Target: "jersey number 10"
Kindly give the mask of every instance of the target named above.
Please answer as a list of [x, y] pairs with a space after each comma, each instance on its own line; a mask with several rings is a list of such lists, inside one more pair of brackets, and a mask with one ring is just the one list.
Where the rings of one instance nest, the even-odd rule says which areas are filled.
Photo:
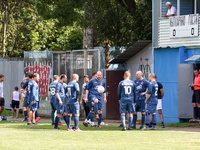
[[125, 94], [131, 94], [131, 86], [124, 86], [125, 92]]

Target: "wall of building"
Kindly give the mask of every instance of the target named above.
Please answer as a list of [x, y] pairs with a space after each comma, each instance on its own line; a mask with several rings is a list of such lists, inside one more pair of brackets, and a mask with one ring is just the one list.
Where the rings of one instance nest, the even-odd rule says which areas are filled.
[[11, 95], [14, 90], [15, 85], [16, 87], [17, 85], [20, 90], [20, 84], [23, 80], [24, 76], [24, 61], [0, 61], [0, 74], [4, 74], [5, 78], [4, 83], [4, 95], [5, 103], [5, 107], [10, 107], [10, 103]]
[[145, 59], [147, 58], [149, 59], [148, 62], [150, 66], [151, 72], [153, 72], [153, 57], [152, 48], [152, 44], [149, 44], [149, 45], [144, 48], [144, 49], [139, 52], [134, 56], [126, 62], [126, 69], [130, 70], [132, 74], [132, 77], [131, 77], [134, 81], [136, 78], [136, 74], [135, 76], [136, 71], [138, 71], [139, 66], [140, 62], [140, 58], [142, 58], [144, 66], [145, 64]]
[[179, 48], [170, 49], [168, 48], [162, 48], [158, 49], [155, 49], [154, 52], [154, 71], [158, 78], [158, 81], [162, 83], [164, 88], [165, 94], [164, 98], [163, 99], [163, 112], [166, 124], [167, 123], [172, 123], [179, 122], [178, 113], [178, 72], [179, 54]]

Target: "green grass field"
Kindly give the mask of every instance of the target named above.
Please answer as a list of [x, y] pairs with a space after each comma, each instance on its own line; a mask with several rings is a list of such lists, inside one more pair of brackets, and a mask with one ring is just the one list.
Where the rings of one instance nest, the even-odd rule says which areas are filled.
[[158, 150], [170, 150], [168, 149], [179, 150], [187, 149], [200, 150], [200, 139], [199, 141], [200, 133], [198, 132], [190, 132], [166, 130], [159, 129], [155, 131], [142, 131], [138, 130], [126, 131], [120, 131], [120, 128], [116, 126], [105, 126], [101, 129], [93, 128], [89, 127], [87, 128], [81, 125], [80, 124], [81, 132], [66, 132], [66, 126], [62, 126], [60, 130], [54, 130], [50, 122], [42, 123], [38, 123], [37, 125], [27, 126], [26, 123], [21, 122], [1, 121], [0, 124], [0, 150], [19, 150], [26, 149], [30, 150], [35, 149], [39, 150], [54, 149], [71, 149], [69, 150], [78, 149], [92, 149], [96, 150], [101, 149], [107, 150], [111, 149], [116, 150], [120, 149], [141, 150]]

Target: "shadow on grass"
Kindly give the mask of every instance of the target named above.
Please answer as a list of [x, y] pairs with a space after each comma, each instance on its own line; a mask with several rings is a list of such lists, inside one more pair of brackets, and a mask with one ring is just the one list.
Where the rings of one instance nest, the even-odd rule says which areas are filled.
[[[50, 122], [44, 122], [46, 123], [41, 122], [40, 124], [40, 122], [35, 125], [27, 125], [27, 123], [26, 122], [12, 121], [1, 121], [0, 124], [0, 128], [4, 128], [4, 129], [8, 128], [12, 129], [25, 130], [55, 130], [53, 124], [52, 126]], [[96, 127], [91, 127], [90, 125], [87, 127], [86, 127], [81, 124], [79, 124], [79, 128], [83, 131], [102, 131], [100, 132], [105, 131], [121, 131], [122, 128], [121, 128], [117, 126], [102, 126], [101, 130]], [[64, 124], [63, 126], [59, 126], [60, 130], [66, 130], [67, 128], [68, 127]], [[137, 130], [131, 130], [131, 132], [134, 131], [142, 131], [139, 129], [135, 129]], [[160, 129], [159, 129], [156, 131], [165, 131]], [[72, 125], [73, 127], [73, 124]]]

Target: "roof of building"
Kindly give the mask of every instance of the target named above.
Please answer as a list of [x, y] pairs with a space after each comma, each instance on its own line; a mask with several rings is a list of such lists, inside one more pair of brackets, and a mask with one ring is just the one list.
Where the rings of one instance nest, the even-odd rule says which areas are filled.
[[124, 63], [129, 59], [135, 55], [140, 51], [143, 49], [153, 41], [150, 40], [140, 40], [136, 42], [131, 46], [116, 57], [108, 62], [111, 64], [122, 64]]

